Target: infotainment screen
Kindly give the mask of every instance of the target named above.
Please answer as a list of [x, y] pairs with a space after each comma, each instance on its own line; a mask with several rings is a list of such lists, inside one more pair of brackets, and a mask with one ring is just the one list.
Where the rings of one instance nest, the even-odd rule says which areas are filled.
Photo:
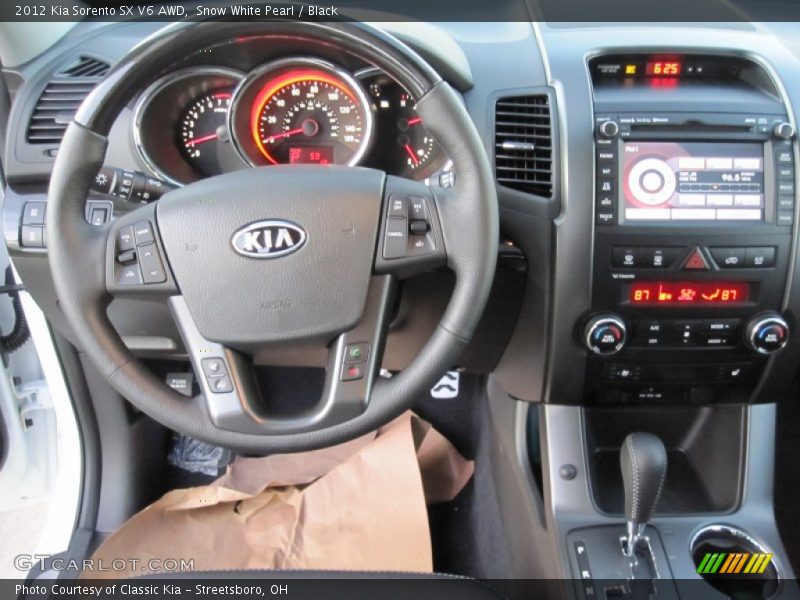
[[763, 145], [759, 143], [722, 143], [627, 141], [623, 144], [619, 188], [622, 221], [760, 221], [764, 220], [765, 206]]

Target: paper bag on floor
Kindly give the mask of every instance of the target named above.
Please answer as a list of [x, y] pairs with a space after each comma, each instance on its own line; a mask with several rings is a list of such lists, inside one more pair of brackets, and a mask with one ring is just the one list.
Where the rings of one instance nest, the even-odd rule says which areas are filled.
[[102, 544], [92, 557], [106, 565], [117, 559], [135, 559], [137, 567], [122, 571], [84, 572], [84, 578], [109, 578], [133, 576], [159, 569], [157, 560], [193, 561], [192, 570], [251, 569], [302, 569], [432, 571], [432, 554], [426, 504], [451, 500], [472, 477], [473, 463], [464, 459], [430, 424], [408, 412], [379, 431], [335, 447], [305, 453], [257, 458], [237, 458], [223, 477], [207, 486], [172, 491], [132, 518]]

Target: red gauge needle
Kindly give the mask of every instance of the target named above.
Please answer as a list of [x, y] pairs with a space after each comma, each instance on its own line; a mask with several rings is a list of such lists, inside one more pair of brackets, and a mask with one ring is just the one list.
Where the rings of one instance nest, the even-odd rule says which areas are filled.
[[416, 155], [413, 150], [409, 144], [406, 144], [403, 146], [405, 150], [416, 166], [420, 163]]
[[205, 136], [187, 141], [185, 145], [188, 147], [195, 146], [218, 138], [218, 134], [214, 133], [215, 134], [210, 134]]
[[263, 143], [270, 143], [275, 140], [292, 136], [304, 132], [304, 128], [301, 127], [268, 137]]
[[418, 117], [414, 118], [408, 119], [407, 123], [410, 127], [411, 126], [421, 123], [422, 121], [421, 117]]

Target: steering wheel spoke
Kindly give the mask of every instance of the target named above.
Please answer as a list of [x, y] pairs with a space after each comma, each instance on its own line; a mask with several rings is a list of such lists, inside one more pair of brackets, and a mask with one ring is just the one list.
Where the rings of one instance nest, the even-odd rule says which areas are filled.
[[115, 221], [108, 230], [106, 254], [106, 290], [113, 295], [143, 294], [174, 294], [179, 291], [167, 262], [163, 244], [156, 221], [156, 201], [124, 215]]
[[258, 388], [251, 357], [242, 351], [209, 340], [200, 333], [182, 296], [175, 295], [169, 299], [170, 306], [197, 375], [210, 419], [217, 428], [235, 432], [268, 435], [281, 435], [301, 433], [339, 424], [359, 416], [366, 409], [369, 396], [378, 374], [394, 290], [393, 279], [388, 276], [375, 276], [370, 283], [364, 316], [354, 328], [337, 336], [328, 347], [325, 383], [320, 400], [311, 408], [290, 416], [272, 416]]
[[447, 259], [441, 222], [432, 189], [422, 183], [404, 178], [387, 176], [383, 200], [379, 240], [376, 253], [375, 268], [376, 273], [391, 273], [401, 278], [446, 265]]

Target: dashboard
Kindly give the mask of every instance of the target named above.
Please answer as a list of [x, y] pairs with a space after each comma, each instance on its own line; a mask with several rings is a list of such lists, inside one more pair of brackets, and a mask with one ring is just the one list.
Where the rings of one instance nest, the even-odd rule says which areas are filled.
[[395, 175], [421, 180], [447, 166], [447, 159], [434, 138], [428, 132], [415, 110], [415, 100], [398, 84], [376, 69], [367, 66], [354, 72], [325, 59], [314, 56], [298, 55], [271, 60], [246, 72], [217, 64], [206, 64], [183, 68], [166, 74], [141, 94], [134, 108], [133, 133], [139, 155], [154, 175], [171, 184], [179, 185], [243, 168], [281, 164], [332, 164], [374, 167]]
[[[495, 169], [502, 233], [497, 289], [486, 316], [486, 332], [465, 355], [464, 363], [493, 373], [504, 389], [517, 398], [569, 404], [663, 403], [769, 401], [793, 372], [800, 347], [793, 314], [800, 314], [800, 271], [796, 258], [798, 141], [789, 128], [797, 124], [800, 104], [800, 59], [780, 37], [751, 24], [697, 24], [633, 26], [495, 22], [380, 24], [426, 58], [460, 94]], [[180, 58], [136, 93], [111, 130], [107, 155], [108, 181], [133, 182], [122, 192], [107, 188], [93, 191], [99, 225], [136, 207], [155, 186], [176, 186], [236, 170], [295, 163], [330, 163], [378, 168], [390, 174], [436, 183], [449, 171], [449, 162], [414, 110], [415, 99], [385, 74], [330, 45], [274, 44], [241, 39]], [[21, 277], [55, 324], [62, 318], [47, 274], [46, 231], [28, 213], [37, 207], [42, 214], [58, 131], [39, 124], [41, 102], [53, 85], [92, 87], [99, 80], [63, 75], [80, 56], [105, 63], [108, 67], [162, 26], [156, 23], [82, 24], [39, 59], [5, 71], [14, 96], [5, 152], [4, 233]], [[404, 282], [404, 299], [386, 353], [401, 368], [446, 302], [447, 289], [435, 289], [428, 283]], [[133, 312], [123, 299], [113, 302], [109, 316], [136, 352], [159, 358], [181, 357], [180, 338], [166, 309]], [[777, 352], [755, 350], [777, 324]], [[778, 321], [762, 324], [766, 336], [750, 335], [765, 313]], [[669, 360], [684, 367], [667, 373], [659, 365]], [[688, 363], [708, 366], [691, 372]]]

